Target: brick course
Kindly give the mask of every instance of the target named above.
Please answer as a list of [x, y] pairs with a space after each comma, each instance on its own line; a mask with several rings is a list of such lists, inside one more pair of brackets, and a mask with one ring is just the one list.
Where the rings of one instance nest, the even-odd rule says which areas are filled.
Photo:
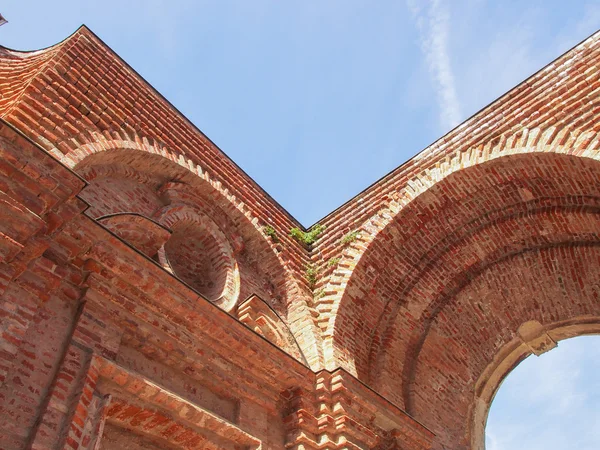
[[[63, 42], [39, 52], [0, 51], [0, 449], [210, 448], [215, 449], [482, 449], [486, 411], [501, 380], [524, 357], [551, 349], [560, 339], [599, 331], [600, 152], [600, 33], [592, 36], [322, 220], [326, 228], [314, 245], [303, 245], [289, 236], [291, 227], [302, 227], [190, 122], [84, 26]], [[304, 274], [308, 263], [318, 269], [314, 287]], [[265, 234], [267, 224], [275, 230], [275, 237]]]

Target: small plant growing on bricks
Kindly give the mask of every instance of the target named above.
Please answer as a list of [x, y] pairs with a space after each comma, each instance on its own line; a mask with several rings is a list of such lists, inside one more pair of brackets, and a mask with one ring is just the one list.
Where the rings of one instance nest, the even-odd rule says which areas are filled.
[[290, 230], [290, 236], [302, 243], [306, 245], [312, 245], [317, 239], [320, 234], [325, 230], [325, 226], [317, 224], [310, 230], [305, 232], [301, 230], [297, 227], [295, 227]]
[[359, 232], [355, 230], [355, 231], [350, 232], [343, 237], [342, 238], [340, 242], [342, 243], [340, 244], [346, 245], [355, 241], [359, 236]]
[[271, 239], [274, 243], [278, 243], [279, 242], [279, 238], [275, 230], [272, 226], [268, 225], [266, 225], [263, 229], [263, 233], [267, 236], [271, 238]]
[[313, 298], [315, 299], [313, 300], [318, 300], [323, 297], [325, 296], [325, 289], [319, 289], [319, 290], [315, 292]]
[[339, 257], [333, 257], [328, 260], [327, 265], [328, 267], [332, 267], [336, 265], [340, 262], [341, 258]]
[[312, 264], [308, 264], [306, 267], [305, 272], [305, 277], [308, 282], [310, 289], [312, 289], [315, 287], [317, 280], [318, 272], [316, 266]]

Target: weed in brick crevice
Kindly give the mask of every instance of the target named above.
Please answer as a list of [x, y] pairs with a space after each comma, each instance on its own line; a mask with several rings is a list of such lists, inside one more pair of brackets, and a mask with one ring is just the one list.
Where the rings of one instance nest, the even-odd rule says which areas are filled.
[[275, 230], [272, 226], [268, 225], [267, 224], [264, 228], [263, 226], [263, 232], [266, 236], [271, 237], [271, 238], [274, 243], [278, 243], [279, 239]]
[[318, 271], [315, 265], [309, 264], [306, 266], [305, 273], [305, 277], [308, 282], [310, 289], [312, 290], [316, 284], [317, 280]]
[[327, 266], [330, 267], [336, 266], [340, 261], [342, 259], [339, 257], [333, 257], [329, 259], [327, 263]]
[[346, 245], [350, 243], [355, 241], [359, 236], [359, 231], [352, 231], [344, 236], [341, 240], [342, 245]]
[[325, 226], [317, 224], [310, 230], [305, 232], [300, 229], [295, 227], [290, 230], [290, 236], [298, 241], [307, 245], [312, 245], [317, 239], [320, 234], [325, 230]]

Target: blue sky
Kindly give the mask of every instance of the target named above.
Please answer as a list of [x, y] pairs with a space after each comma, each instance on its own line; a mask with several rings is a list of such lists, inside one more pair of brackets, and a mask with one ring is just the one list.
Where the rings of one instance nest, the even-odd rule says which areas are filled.
[[[311, 225], [521, 81], [600, 28], [600, 1], [578, 0], [406, 0], [302, 0], [170, 0], [38, 1], [4, 0], [0, 7], [9, 24], [0, 28], [0, 44], [17, 49], [35, 49], [55, 44], [84, 22], [230, 156], [271, 195], [306, 226]], [[556, 435], [568, 436], [562, 415], [550, 415], [542, 430], [538, 415], [528, 419], [521, 395], [510, 394], [500, 403], [504, 390], [513, 385], [522, 390], [534, 389], [537, 371], [519, 368], [500, 391], [492, 416], [506, 414], [507, 419], [493, 426], [494, 438], [490, 450], [589, 448], [561, 444]], [[568, 367], [543, 361], [542, 373], [570, 370], [575, 392], [597, 391], [579, 396], [580, 424], [589, 419], [587, 412], [594, 410], [598, 422], [598, 383], [584, 373], [588, 368], [583, 357]], [[572, 394], [548, 374], [545, 400]], [[594, 448], [600, 448], [600, 437], [587, 430]], [[517, 435], [518, 427], [528, 430], [526, 441]], [[577, 431], [577, 438], [585, 439], [586, 431]], [[517, 447], [516, 442], [529, 442], [528, 446]]]
[[486, 430], [486, 450], [564, 450], [568, 449], [585, 450], [598, 450], [600, 446], [600, 336], [584, 336], [559, 342], [558, 347], [538, 357], [530, 356], [512, 371], [501, 386], [491, 407]]

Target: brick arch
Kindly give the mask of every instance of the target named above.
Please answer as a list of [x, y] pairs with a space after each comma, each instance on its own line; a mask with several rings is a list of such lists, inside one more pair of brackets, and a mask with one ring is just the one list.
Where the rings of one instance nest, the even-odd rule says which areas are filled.
[[[81, 174], [94, 177], [117, 173], [128, 178], [133, 178], [142, 183], [156, 183], [156, 187], [161, 195], [168, 184], [179, 184], [184, 187], [184, 183], [177, 183], [177, 177], [163, 177], [162, 182], [156, 182], [157, 172], [141, 173], [133, 168], [111, 163], [109, 168], [101, 168], [91, 167], [86, 164], [92, 155], [107, 154], [119, 151], [141, 152], [152, 155], [177, 165], [187, 177], [200, 185], [206, 187], [215, 204], [224, 205], [230, 215], [235, 213], [244, 217], [243, 221], [254, 229], [254, 234], [261, 237], [261, 247], [266, 247], [277, 259], [288, 280], [288, 291], [297, 292], [301, 291], [291, 272], [285, 269], [289, 264], [280, 254], [279, 250], [273, 242], [265, 238], [262, 232], [262, 225], [264, 221], [251, 211], [244, 202], [235, 197], [220, 181], [215, 178], [203, 167], [181, 154], [171, 151], [161, 143], [152, 139], [135, 135], [131, 136], [123, 131], [114, 132], [84, 132], [48, 151], [70, 168]], [[193, 194], [198, 196], [197, 192]]]
[[[444, 312], [444, 317], [438, 317], [432, 324], [422, 348], [412, 390], [411, 415], [435, 431], [441, 445], [450, 450], [482, 450], [485, 421], [493, 396], [504, 377], [523, 359], [532, 353], [540, 354], [554, 347], [559, 340], [584, 334], [594, 334], [600, 332], [600, 245], [575, 245], [570, 243], [523, 252], [499, 262], [484, 271], [454, 296]], [[477, 312], [480, 306], [491, 312], [482, 316]]]
[[[90, 131], [81, 133], [70, 139], [70, 142], [61, 144], [48, 151], [70, 168], [80, 167], [87, 158], [95, 154], [117, 150], [126, 150], [139, 151], [150, 154], [156, 155], [178, 165], [207, 183], [251, 222], [260, 233], [261, 230], [257, 224], [262, 222], [241, 200], [237, 198], [218, 180], [199, 164], [186, 157], [182, 154], [170, 151], [167, 147], [154, 139], [135, 135], [131, 136], [123, 131], [102, 132], [94, 132]], [[123, 171], [132, 170], [122, 168]]]
[[[506, 264], [523, 254], [549, 251], [556, 248], [572, 248], [594, 246], [600, 244], [600, 201], [596, 206], [580, 208], [566, 207], [560, 210], [555, 206], [548, 210], [534, 210], [508, 218], [497, 224], [487, 227], [460, 243], [467, 251], [474, 242], [495, 240], [489, 252], [465, 269], [446, 276], [445, 288], [434, 295], [431, 291], [426, 304], [418, 313], [412, 308], [397, 303], [388, 309], [389, 319], [380, 321], [381, 331], [374, 334], [387, 344], [387, 348], [373, 343], [370, 350], [369, 373], [371, 382], [382, 392], [403, 405], [408, 412], [415, 412], [415, 386], [418, 382], [422, 353], [426, 350], [430, 332], [436, 323], [447, 319], [447, 308], [451, 308], [455, 298], [468, 288], [472, 280], [489, 271], [493, 271]], [[548, 223], [557, 221], [555, 228], [548, 227], [542, 235], [523, 236], [518, 239], [499, 239], [506, 229], [534, 228], [544, 221]], [[489, 315], [498, 319], [497, 311], [491, 309], [474, 297], [473, 304], [477, 307], [476, 316], [481, 322]], [[420, 289], [439, 274], [439, 269], [432, 266], [424, 273], [420, 274]], [[461, 254], [451, 254], [459, 264], [465, 260]], [[518, 299], [507, 299], [506, 303], [518, 307]], [[441, 257], [438, 265], [445, 265], [449, 259]], [[415, 295], [411, 293], [407, 302], [415, 301]], [[412, 321], [416, 321], [413, 327], [407, 328]], [[431, 361], [432, 366], [436, 366], [435, 361]]]
[[[391, 240], [398, 229], [394, 223], [413, 206], [420, 197], [454, 174], [470, 170], [486, 163], [520, 155], [570, 155], [579, 159], [594, 161], [600, 158], [598, 151], [599, 142], [597, 133], [573, 131], [568, 128], [551, 127], [547, 129], [524, 129], [511, 137], [501, 136], [483, 145], [443, 158], [425, 154], [417, 156], [416, 159], [427, 158], [433, 162], [423, 164], [424, 169], [407, 182], [403, 189], [391, 195], [388, 205], [364, 223], [358, 230], [360, 238], [346, 247], [338, 266], [342, 268], [333, 275], [324, 289], [326, 294], [322, 300], [329, 319], [324, 326], [324, 352], [328, 359], [326, 363], [329, 370], [340, 365], [364, 379], [369, 379], [368, 371], [363, 360], [363, 368], [357, 361], [356, 346], [367, 345], [362, 340], [371, 338], [358, 336], [355, 325], [367, 328], [380, 320], [383, 309], [377, 310], [365, 301], [356, 301], [359, 296], [365, 297], [382, 275], [364, 261], [378, 251], [377, 247]], [[411, 212], [420, 217], [426, 215], [439, 206], [439, 199], [430, 199], [428, 204], [421, 202], [420, 208], [416, 208]], [[411, 268], [410, 260], [394, 268], [399, 274]], [[362, 274], [364, 278], [371, 278], [371, 282], [355, 283], [358, 274]], [[450, 197], [457, 186], [445, 185]], [[525, 189], [522, 193], [524, 202], [529, 194]], [[359, 310], [363, 316], [360, 321], [355, 320]], [[514, 167], [515, 171], [522, 171], [523, 167]], [[424, 236], [425, 240], [432, 238]]]
[[[135, 134], [131, 135], [123, 131], [101, 132], [86, 131], [71, 138], [68, 143], [64, 142], [48, 151], [59, 160], [72, 169], [89, 156], [98, 153], [114, 150], [135, 150], [160, 156], [182, 167], [207, 182], [220, 194], [251, 220], [259, 221], [259, 219], [241, 199], [235, 197], [233, 193], [204, 167], [182, 154], [169, 150], [164, 144], [151, 138]], [[69, 150], [63, 150], [66, 145]], [[59, 147], [64, 148], [59, 151]]]
[[[287, 323], [301, 347], [302, 351], [313, 365], [318, 366], [320, 362], [320, 337], [316, 335], [311, 311], [306, 302], [304, 285], [297, 277], [287, 251], [283, 252], [274, 242], [263, 235], [262, 230], [265, 222], [231, 192], [221, 182], [202, 166], [181, 154], [171, 151], [159, 141], [122, 131], [101, 132], [89, 131], [83, 132], [48, 149], [50, 153], [70, 168], [77, 172], [93, 174], [95, 170], [90, 163], [94, 158], [121, 152], [129, 152], [150, 155], [178, 167], [184, 180], [203, 187], [207, 193], [203, 198], [210, 198], [210, 203], [224, 210], [232, 223], [243, 231], [243, 237], [252, 239], [253, 243], [252, 251], [256, 253], [257, 264], [266, 265], [274, 287], [278, 294], [277, 303], [272, 305]], [[169, 184], [183, 184], [181, 178], [166, 177], [157, 184], [155, 171], [149, 179], [147, 172], [141, 175], [136, 171], [121, 168], [116, 170], [143, 183], [154, 184], [160, 194], [165, 194], [159, 189]], [[239, 242], [240, 235], [232, 236], [224, 229], [234, 248]], [[265, 292], [250, 292], [256, 293], [267, 299]], [[106, 176], [107, 172], [94, 175]], [[245, 298], [251, 293], [244, 293]]]
[[525, 322], [519, 329], [516, 337], [507, 343], [497, 352], [495, 356], [476, 381], [472, 400], [467, 418], [467, 435], [464, 442], [470, 442], [470, 450], [485, 450], [485, 432], [489, 411], [495, 396], [504, 380], [520, 362], [533, 354], [538, 356], [546, 351], [552, 350], [562, 340], [587, 335], [600, 335], [600, 316], [583, 316], [564, 321], [556, 322], [545, 326], [536, 321]]
[[111, 164], [107, 165], [95, 166], [94, 165], [82, 167], [77, 165], [77, 171], [79, 175], [83, 177], [86, 181], [90, 182], [94, 180], [108, 178], [124, 178], [134, 180], [139, 183], [152, 185], [157, 182], [151, 175], [140, 172], [132, 167], [115, 164]]
[[240, 276], [237, 262], [234, 256], [234, 252], [226, 236], [210, 218], [198, 211], [186, 205], [171, 204], [155, 213], [155, 218], [163, 225], [171, 230], [172, 234], [168, 241], [164, 244], [158, 254], [160, 263], [168, 270], [201, 293], [208, 299], [227, 311], [231, 310], [235, 305], [238, 299], [240, 291]]
[[[340, 323], [349, 337], [357, 374], [383, 395], [400, 406], [439, 435], [448, 449], [462, 449], [469, 404], [462, 401], [470, 398], [474, 382], [499, 346], [511, 339], [523, 322], [536, 319], [544, 326], [578, 317], [600, 316], [599, 285], [600, 273], [592, 274], [585, 268], [599, 266], [600, 248], [600, 163], [592, 159], [554, 152], [508, 155], [455, 172], [423, 193], [397, 215], [392, 223], [364, 255], [346, 289], [360, 316], [360, 321]], [[476, 282], [489, 274], [502, 278], [490, 291], [494, 293], [506, 288], [514, 290], [493, 302], [483, 296], [485, 285], [476, 293], [469, 291]], [[580, 290], [559, 297], [568, 280]], [[527, 293], [525, 287], [534, 284], [534, 290]], [[528, 272], [529, 282], [520, 281]]]

